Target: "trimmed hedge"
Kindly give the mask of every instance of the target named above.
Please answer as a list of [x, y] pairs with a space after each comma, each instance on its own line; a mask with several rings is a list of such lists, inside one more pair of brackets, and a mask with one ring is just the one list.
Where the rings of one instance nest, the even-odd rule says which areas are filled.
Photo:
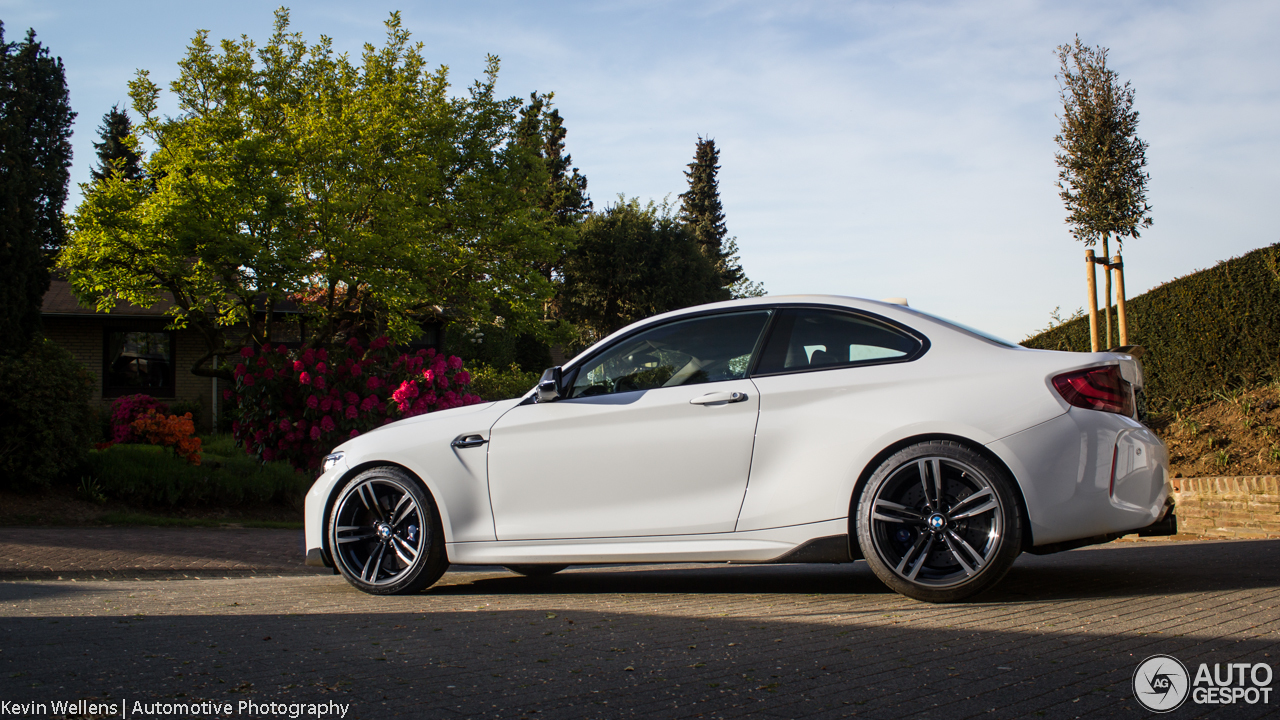
[[[1127, 300], [1129, 342], [1146, 348], [1142, 361], [1146, 375], [1146, 394], [1157, 408], [1205, 400], [1216, 391], [1280, 378], [1280, 244], [1274, 244], [1164, 284], [1144, 294]], [[1091, 349], [1088, 316], [1066, 323], [1023, 341], [1023, 347], [1086, 352]]]
[[148, 445], [113, 445], [105, 450], [91, 450], [84, 470], [106, 498], [146, 507], [193, 507], [202, 506], [225, 507], [298, 502], [310, 487], [312, 478], [280, 462], [262, 464], [232, 447], [230, 439], [219, 438], [219, 444], [210, 444], [201, 465], [191, 465], [165, 448]]

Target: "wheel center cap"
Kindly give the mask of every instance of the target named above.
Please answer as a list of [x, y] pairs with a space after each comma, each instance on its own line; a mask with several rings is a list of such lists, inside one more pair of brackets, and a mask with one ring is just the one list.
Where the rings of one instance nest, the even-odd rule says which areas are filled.
[[390, 539], [392, 535], [392, 529], [390, 525], [385, 523], [382, 523], [378, 525], [376, 532], [380, 539], [385, 540], [383, 541]]
[[927, 520], [927, 524], [931, 529], [936, 531], [944, 528], [946, 524], [946, 519], [943, 515], [936, 513], [929, 516]]

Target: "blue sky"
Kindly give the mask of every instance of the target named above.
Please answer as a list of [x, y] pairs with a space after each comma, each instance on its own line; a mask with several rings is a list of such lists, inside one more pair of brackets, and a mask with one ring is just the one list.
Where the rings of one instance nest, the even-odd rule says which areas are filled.
[[[1125, 247], [1129, 295], [1280, 239], [1280, 44], [1280, 3], [1263, 0], [1192, 2], [721, 2], [340, 2], [316, 0], [292, 8], [293, 26], [312, 40], [328, 34], [338, 49], [357, 53], [364, 42], [381, 44], [386, 16], [397, 8], [431, 63], [447, 65], [458, 93], [480, 75], [487, 52], [503, 59], [498, 88], [504, 96], [553, 91], [568, 129], [567, 145], [599, 209], [621, 194], [659, 200], [685, 190], [684, 171], [699, 135], [714, 138], [721, 151], [721, 191], [731, 235], [736, 236], [747, 273], [771, 293], [820, 292], [872, 297], [906, 296], [912, 305], [1018, 340], [1046, 324], [1055, 306], [1066, 312], [1085, 305], [1083, 247], [1070, 237], [1057, 191], [1053, 139], [1060, 110], [1054, 48], [1075, 38], [1111, 49], [1109, 65], [1136, 88], [1141, 137], [1148, 142], [1149, 198], [1156, 224]], [[268, 36], [276, 3], [227, 0], [215, 3], [0, 0], [7, 39], [19, 39], [29, 27], [65, 63], [76, 122], [73, 183], [87, 181], [98, 124], [112, 104], [127, 102], [126, 83], [140, 67], [166, 85], [196, 28], [209, 30], [214, 39]]]

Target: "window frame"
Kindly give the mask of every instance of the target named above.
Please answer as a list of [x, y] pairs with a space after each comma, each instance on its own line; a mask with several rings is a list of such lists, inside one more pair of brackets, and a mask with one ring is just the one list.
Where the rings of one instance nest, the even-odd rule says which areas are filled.
[[[770, 377], [802, 373], [819, 372], [914, 362], [927, 353], [931, 346], [928, 337], [912, 327], [877, 314], [851, 307], [811, 303], [788, 303], [771, 306], [775, 310], [756, 350], [746, 377]], [[815, 367], [806, 366], [767, 372], [760, 372], [760, 364], [763, 360], [763, 352], [778, 330], [778, 324], [787, 310], [814, 310], [852, 316], [860, 320], [880, 325], [914, 339], [918, 344], [915, 351], [899, 357], [870, 359]]]
[[[177, 397], [176, 378], [176, 368], [178, 352], [177, 333], [158, 324], [146, 323], [111, 323], [102, 325], [102, 398], [115, 398], [138, 394], [168, 399]], [[110, 383], [111, 372], [110, 365], [113, 359], [110, 357], [111, 335], [117, 333], [135, 333], [164, 334], [168, 336], [169, 352], [169, 362], [163, 385], [159, 387], [143, 388], [121, 385], [114, 385]]]

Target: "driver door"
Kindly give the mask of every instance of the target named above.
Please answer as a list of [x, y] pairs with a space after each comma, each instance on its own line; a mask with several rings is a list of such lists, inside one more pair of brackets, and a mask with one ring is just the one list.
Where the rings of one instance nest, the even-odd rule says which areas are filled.
[[489, 486], [498, 540], [618, 537], [733, 532], [747, 485], [759, 406], [758, 392], [745, 374], [771, 313], [766, 309], [676, 320], [620, 339], [569, 371], [568, 396], [552, 402], [524, 404], [506, 413], [491, 430], [489, 442]]

